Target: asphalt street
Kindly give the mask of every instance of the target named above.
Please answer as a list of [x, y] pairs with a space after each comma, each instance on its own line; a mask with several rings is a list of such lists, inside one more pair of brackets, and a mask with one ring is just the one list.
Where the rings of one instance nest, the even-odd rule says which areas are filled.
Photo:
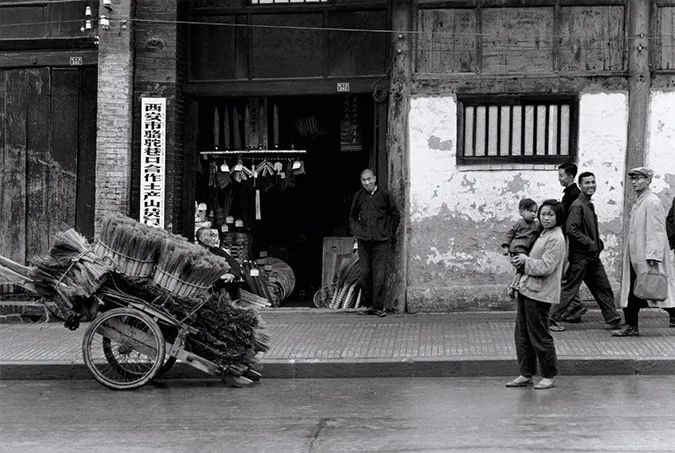
[[263, 380], [256, 388], [233, 389], [212, 381], [167, 381], [127, 392], [110, 391], [91, 380], [53, 381], [5, 381], [0, 383], [0, 451], [7, 452], [342, 452], [568, 452], [675, 452], [675, 376], [609, 376], [587, 377], [561, 376], [558, 388], [542, 391], [529, 388], [505, 389], [507, 377], [459, 378], [415, 378]]

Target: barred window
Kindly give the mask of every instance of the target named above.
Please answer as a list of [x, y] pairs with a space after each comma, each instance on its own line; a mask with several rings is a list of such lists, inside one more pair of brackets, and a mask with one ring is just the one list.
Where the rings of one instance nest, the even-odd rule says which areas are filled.
[[566, 162], [576, 155], [577, 107], [576, 96], [546, 96], [542, 97], [518, 96], [472, 97], [468, 96], [458, 98], [458, 148], [457, 159], [459, 164], [520, 163], [540, 163], [545, 164]]

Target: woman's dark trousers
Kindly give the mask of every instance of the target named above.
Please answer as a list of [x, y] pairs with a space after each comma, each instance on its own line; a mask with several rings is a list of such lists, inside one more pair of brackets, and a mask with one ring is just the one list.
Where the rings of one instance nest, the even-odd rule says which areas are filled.
[[549, 330], [549, 313], [551, 304], [534, 300], [519, 293], [517, 304], [517, 315], [515, 331], [515, 339], [517, 358], [520, 369], [520, 374], [525, 377], [531, 377], [537, 374], [537, 362], [539, 363], [540, 373], [543, 378], [553, 378], [558, 374], [557, 359], [553, 338]]

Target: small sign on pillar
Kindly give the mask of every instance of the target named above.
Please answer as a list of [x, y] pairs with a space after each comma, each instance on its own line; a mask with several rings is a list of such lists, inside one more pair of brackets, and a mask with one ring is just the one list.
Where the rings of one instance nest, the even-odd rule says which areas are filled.
[[348, 82], [338, 82], [337, 85], [337, 92], [340, 93], [349, 93], [351, 88], [350, 87], [350, 83]]

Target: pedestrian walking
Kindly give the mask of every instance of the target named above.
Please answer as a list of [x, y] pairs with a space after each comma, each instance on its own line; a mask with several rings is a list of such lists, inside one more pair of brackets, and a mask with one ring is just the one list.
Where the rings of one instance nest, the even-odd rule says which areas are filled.
[[601, 310], [607, 329], [613, 330], [622, 328], [621, 317], [615, 307], [614, 295], [601, 259], [600, 254], [604, 246], [599, 234], [597, 216], [590, 198], [595, 194], [597, 186], [595, 175], [589, 171], [580, 174], [578, 179], [581, 193], [571, 205], [566, 222], [566, 232], [568, 236], [569, 254], [568, 258], [569, 264], [565, 276], [565, 280], [561, 290], [560, 304], [551, 314], [551, 319], [556, 322], [560, 322], [567, 313], [569, 305], [578, 292], [582, 282], [586, 284]]
[[[666, 221], [665, 210], [659, 198], [649, 189], [654, 171], [645, 167], [639, 167], [629, 170], [628, 175], [637, 197], [631, 209], [628, 238], [625, 239], [621, 299], [620, 303], [624, 313], [625, 326], [620, 330], [612, 334], [616, 337], [639, 336], [638, 319], [640, 309], [650, 306], [664, 308], [669, 314], [671, 327], [675, 327], [675, 282], [673, 278], [673, 267], [666, 229]], [[666, 281], [666, 299], [661, 301], [645, 299], [635, 296], [635, 284], [638, 275], [650, 273], [656, 274]]]
[[523, 387], [532, 385], [538, 362], [542, 379], [535, 385], [535, 389], [548, 389], [556, 386], [555, 377], [558, 373], [555, 345], [549, 329], [549, 312], [552, 305], [560, 302], [562, 272], [565, 258], [565, 240], [559, 223], [564, 217], [564, 206], [555, 200], [545, 200], [539, 209], [538, 218], [544, 229], [534, 244], [529, 255], [519, 254], [511, 258], [511, 263], [516, 267], [523, 266], [524, 272], [520, 282], [520, 289], [517, 301], [517, 316], [514, 336], [520, 376], [507, 383], [506, 387]]
[[[537, 203], [528, 197], [519, 201], [519, 213], [521, 217], [514, 225], [508, 229], [501, 245], [504, 255], [514, 256], [522, 253], [528, 255], [541, 230], [540, 222], [537, 219]], [[515, 276], [507, 290], [509, 297], [514, 298], [518, 290], [520, 278], [523, 272], [522, 267], [517, 267]]]
[[376, 181], [376, 176], [372, 170], [366, 169], [361, 172], [360, 178], [362, 187], [353, 197], [349, 215], [350, 226], [352, 233], [357, 240], [359, 263], [359, 280], [363, 293], [362, 305], [372, 307], [363, 313], [383, 317], [387, 316], [387, 311], [393, 311], [393, 307], [385, 307], [384, 300], [384, 292], [387, 266], [389, 262], [391, 241], [395, 234], [400, 221], [400, 214], [391, 193], [377, 186]]
[[669, 246], [671, 250], [675, 251], [675, 197], [674, 197], [669, 211], [666, 218], [666, 231], [669, 243]]
[[[562, 231], [566, 234], [565, 223], [572, 204], [580, 194], [580, 190], [575, 180], [578, 170], [577, 165], [571, 162], [562, 163], [558, 168], [558, 180], [563, 188], [563, 196], [561, 201], [565, 209], [565, 218], [561, 225]], [[577, 323], [582, 321], [582, 317], [588, 310], [581, 300], [577, 292], [569, 303], [565, 313], [561, 316], [561, 320], [565, 322]], [[551, 331], [563, 331], [564, 327], [556, 322], [551, 320]], [[563, 273], [563, 283], [566, 281], [565, 276], [567, 269], [567, 258], [566, 263]]]

